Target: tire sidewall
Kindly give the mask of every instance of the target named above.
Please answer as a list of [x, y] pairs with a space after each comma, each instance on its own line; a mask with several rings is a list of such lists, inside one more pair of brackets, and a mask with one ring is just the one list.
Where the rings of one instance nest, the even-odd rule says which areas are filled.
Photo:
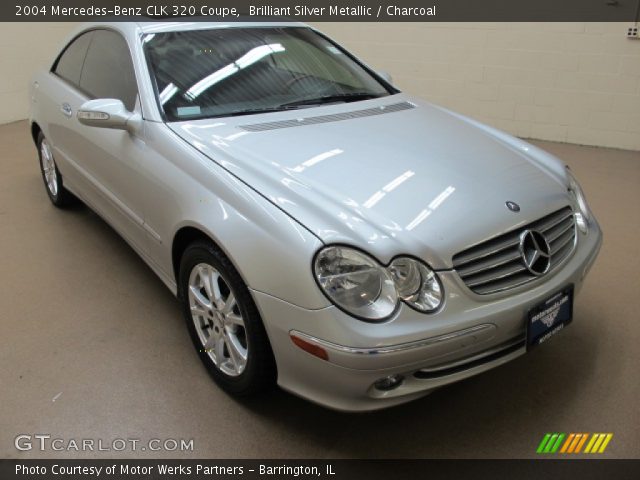
[[[256, 380], [257, 370], [257, 365], [260, 361], [259, 352], [256, 347], [257, 337], [263, 329], [256, 306], [246, 286], [235, 269], [222, 253], [207, 244], [196, 244], [187, 248], [181, 260], [179, 276], [179, 295], [190, 336], [200, 358], [215, 382], [225, 390], [231, 393], [241, 395], [251, 390]], [[194, 267], [202, 263], [209, 264], [219, 272], [235, 295], [245, 326], [248, 356], [244, 371], [240, 375], [233, 377], [228, 375], [219, 370], [202, 346], [191, 314], [188, 297], [188, 284], [191, 273]]]
[[[47, 193], [53, 204], [59, 206], [62, 189], [62, 180], [61, 176], [54, 158], [54, 166], [56, 175], [57, 187], [57, 193], [55, 196], [50, 190], [46, 178], [44, 170], [43, 160], [42, 153], [42, 145], [45, 138], [42, 132], [39, 132], [37, 140], [37, 146], [40, 170], [42, 179]], [[51, 150], [51, 146], [49, 143], [49, 147]], [[53, 152], [50, 153], [53, 155]]]

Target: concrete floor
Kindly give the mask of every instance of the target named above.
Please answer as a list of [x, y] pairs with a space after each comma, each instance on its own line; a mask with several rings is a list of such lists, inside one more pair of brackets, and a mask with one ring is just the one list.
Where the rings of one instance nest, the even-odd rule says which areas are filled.
[[0, 458], [76, 457], [76, 452], [18, 452], [14, 447], [15, 435], [44, 433], [67, 439], [159, 438], [195, 439], [193, 453], [87, 453], [79, 456], [111, 458], [134, 455], [141, 457], [295, 458], [470, 457], [536, 457], [534, 452], [544, 432], [614, 432], [605, 457], [640, 457], [640, 242], [640, 153], [542, 142], [537, 144], [566, 160], [576, 173], [605, 232], [605, 242], [599, 258], [576, 302], [574, 324], [551, 342], [505, 366], [441, 390], [425, 398], [403, 406], [372, 414], [342, 414], [326, 410], [278, 390], [256, 400], [236, 401], [217, 389], [195, 355], [176, 301], [156, 277], [117, 234], [86, 207], [63, 212], [50, 205], [43, 186], [26, 121], [0, 127], [0, 314]]

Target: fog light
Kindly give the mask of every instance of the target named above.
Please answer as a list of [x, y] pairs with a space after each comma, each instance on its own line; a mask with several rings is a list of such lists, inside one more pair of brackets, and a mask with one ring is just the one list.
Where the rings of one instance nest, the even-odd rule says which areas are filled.
[[392, 390], [400, 386], [404, 379], [403, 375], [395, 374], [383, 378], [375, 382], [374, 386], [377, 390], [386, 391]]

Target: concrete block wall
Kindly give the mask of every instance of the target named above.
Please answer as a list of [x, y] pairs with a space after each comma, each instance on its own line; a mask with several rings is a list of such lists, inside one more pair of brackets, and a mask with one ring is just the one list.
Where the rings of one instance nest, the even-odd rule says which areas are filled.
[[64, 39], [76, 24], [70, 23], [10, 23], [2, 22], [0, 26], [0, 124], [14, 121], [26, 118], [28, 114], [28, 83], [31, 76], [36, 69], [50, 61]]
[[370, 66], [389, 72], [400, 89], [473, 117], [518, 136], [580, 144], [640, 150], [640, 41], [625, 38], [626, 24], [614, 23], [340, 23], [319, 23], [314, 25], [364, 59]]

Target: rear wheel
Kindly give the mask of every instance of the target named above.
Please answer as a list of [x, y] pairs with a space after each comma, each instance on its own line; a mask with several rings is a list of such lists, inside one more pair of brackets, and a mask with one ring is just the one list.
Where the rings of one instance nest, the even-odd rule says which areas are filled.
[[191, 337], [199, 356], [216, 382], [225, 390], [236, 395], [250, 395], [263, 390], [275, 384], [276, 376], [275, 363], [266, 332], [256, 306], [246, 286], [238, 273], [226, 256], [210, 243], [197, 241], [186, 249], [181, 259], [179, 279], [181, 300], [184, 314]]
[[51, 147], [48, 141], [41, 131], [38, 136], [37, 142], [41, 171], [47, 193], [52, 203], [57, 207], [63, 208], [74, 203], [75, 197], [64, 187], [62, 177], [56, 165], [53, 155]]

